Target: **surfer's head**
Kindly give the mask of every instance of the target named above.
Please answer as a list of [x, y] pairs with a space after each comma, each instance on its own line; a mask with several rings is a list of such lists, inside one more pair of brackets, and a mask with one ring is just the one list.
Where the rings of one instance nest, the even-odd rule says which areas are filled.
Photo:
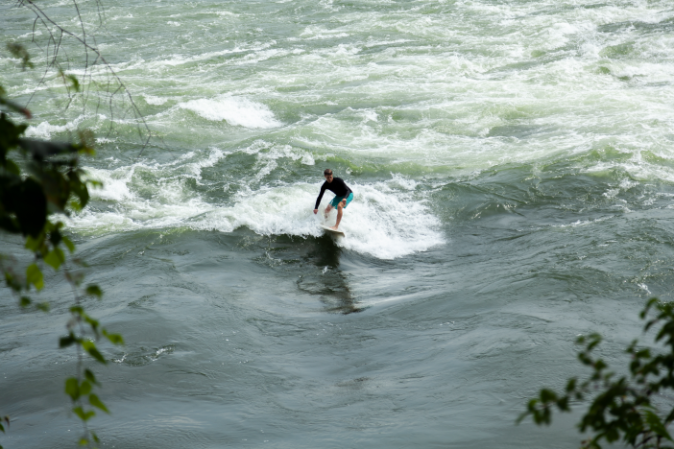
[[333, 178], [333, 174], [331, 169], [325, 169], [324, 172], [324, 176], [328, 182], [331, 182]]

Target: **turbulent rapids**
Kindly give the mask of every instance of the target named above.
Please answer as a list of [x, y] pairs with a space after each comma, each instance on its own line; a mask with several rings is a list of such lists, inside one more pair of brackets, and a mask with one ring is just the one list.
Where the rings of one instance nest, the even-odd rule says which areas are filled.
[[[512, 425], [526, 398], [540, 385], [552, 385], [575, 373], [573, 341], [577, 334], [596, 330], [607, 336], [607, 361], [621, 358], [620, 349], [640, 332], [636, 314], [648, 296], [672, 299], [674, 249], [674, 10], [670, 0], [622, 0], [603, 3], [589, 0], [249, 1], [199, 2], [114, 0], [105, 4], [105, 27], [96, 28], [96, 8], [83, 8], [85, 23], [96, 31], [99, 47], [128, 87], [155, 138], [141, 153], [137, 121], [88, 104], [64, 109], [68, 99], [55, 73], [39, 87], [40, 72], [21, 72], [13, 59], [0, 54], [0, 82], [19, 104], [33, 96], [29, 137], [63, 139], [76, 129], [93, 128], [98, 138], [98, 156], [85, 162], [88, 176], [103, 183], [87, 209], [64, 220], [106, 295], [91, 311], [124, 333], [128, 346], [110, 354], [119, 362], [105, 371], [103, 394], [114, 414], [97, 422], [106, 447], [220, 448], [417, 447], [507, 448], [577, 447], [571, 420], [560, 419], [547, 431]], [[65, 316], [65, 286], [47, 278], [55, 308], [49, 317], [19, 314], [14, 305], [2, 304], [0, 362], [0, 412], [21, 416], [2, 442], [5, 447], [69, 447], [72, 441], [59, 387], [31, 382], [65, 373], [75, 361], [52, 350]], [[327, 167], [356, 193], [340, 226], [349, 237], [335, 241], [323, 235], [312, 209]], [[23, 9], [4, 5], [0, 11], [0, 37], [30, 44], [32, 22]], [[56, 19], [72, 20], [68, 1], [47, 3]], [[23, 331], [37, 334], [33, 345], [17, 337]], [[20, 253], [17, 242], [0, 240], [1, 245]], [[46, 56], [34, 51], [37, 68]]]

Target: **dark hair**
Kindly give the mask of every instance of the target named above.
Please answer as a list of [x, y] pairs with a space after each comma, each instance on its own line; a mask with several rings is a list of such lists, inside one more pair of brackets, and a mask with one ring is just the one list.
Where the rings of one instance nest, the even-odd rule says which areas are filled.
[[324, 175], [330, 175], [332, 174], [332, 170], [328, 168], [329, 169], [325, 169], [324, 171]]

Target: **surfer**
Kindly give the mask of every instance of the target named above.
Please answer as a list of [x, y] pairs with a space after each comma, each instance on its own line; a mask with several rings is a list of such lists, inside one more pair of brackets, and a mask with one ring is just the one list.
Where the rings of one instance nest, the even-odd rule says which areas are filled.
[[314, 215], [318, 213], [318, 208], [324, 193], [326, 189], [332, 191], [336, 195], [332, 201], [328, 205], [325, 210], [325, 218], [333, 208], [337, 208], [337, 217], [335, 226], [331, 227], [331, 229], [337, 230], [342, 218], [344, 208], [346, 208], [353, 198], [353, 192], [340, 177], [333, 177], [332, 169], [324, 169], [324, 176], [326, 180], [321, 187], [320, 193], [317, 199], [314, 211]]

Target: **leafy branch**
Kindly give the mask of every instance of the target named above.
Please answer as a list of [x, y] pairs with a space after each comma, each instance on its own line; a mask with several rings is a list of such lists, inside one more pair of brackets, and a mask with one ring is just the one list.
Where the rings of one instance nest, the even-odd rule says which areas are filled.
[[592, 398], [590, 405], [578, 424], [580, 432], [590, 431], [593, 436], [582, 442], [581, 448], [601, 448], [602, 442], [611, 443], [620, 441], [634, 448], [674, 448], [674, 440], [668, 430], [674, 419], [674, 408], [663, 411], [653, 402], [658, 395], [674, 387], [674, 302], [663, 303], [654, 298], [648, 301], [640, 316], [644, 321], [653, 311], [655, 316], [645, 322], [644, 332], [658, 328], [654, 341], [663, 345], [665, 350], [656, 354], [647, 348], [639, 348], [636, 339], [624, 351], [632, 357], [628, 369], [629, 375], [617, 376], [601, 358], [595, 357], [592, 352], [601, 343], [602, 337], [597, 334], [579, 337], [576, 343], [584, 346], [578, 355], [579, 361], [592, 370], [592, 374], [581, 383], [576, 376], [568, 380], [565, 390], [561, 393], [547, 388], [541, 389], [538, 396], [527, 403], [527, 410], [518, 417], [518, 423], [530, 415], [536, 425], [549, 425], [555, 408], [562, 412], [569, 412], [571, 401], [583, 401], [587, 398]]
[[[5, 90], [0, 85], [0, 232], [20, 236], [33, 259], [25, 269], [20, 268], [12, 256], [0, 254], [0, 272], [22, 308], [27, 308], [34, 304], [31, 292], [45, 289], [43, 269], [48, 265], [56, 272], [61, 271], [72, 288], [74, 303], [69, 309], [71, 316], [66, 326], [67, 336], [59, 339], [60, 348], [74, 346], [77, 356], [76, 375], [65, 380], [65, 391], [72, 401], [72, 411], [83, 423], [83, 433], [79, 440], [80, 445], [95, 446], [99, 441], [97, 435], [89, 429], [88, 422], [96, 413], [94, 408], [109, 413], [108, 409], [95, 391], [99, 384], [92, 370], [85, 368], [85, 354], [102, 364], [108, 363], [96, 345], [102, 337], [117, 346], [124, 343], [121, 335], [109, 332], [84, 310], [85, 297], [101, 298], [102, 290], [95, 284], [83, 286], [84, 274], [69, 268], [67, 253], [73, 254], [76, 246], [63, 232], [63, 222], [52, 220], [55, 215], [81, 210], [89, 203], [89, 188], [101, 185], [97, 181], [87, 180], [79, 162], [81, 157], [94, 155], [92, 132], [85, 130], [79, 131], [77, 143], [52, 142], [24, 138], [27, 123], [16, 123], [14, 116], [32, 117], [29, 110], [5, 98]], [[49, 312], [49, 302], [34, 303], [36, 309]], [[0, 425], [0, 431], [5, 432], [5, 425], [9, 426], [9, 417], [4, 417]], [[73, 264], [85, 266], [83, 262], [73, 258]], [[30, 61], [27, 56], [22, 62]]]
[[[89, 189], [100, 186], [99, 182], [87, 179], [80, 163], [81, 158], [94, 156], [94, 133], [84, 128], [69, 134], [70, 143], [26, 139], [27, 120], [33, 118], [28, 107], [37, 91], [35, 90], [24, 106], [9, 99], [0, 85], [0, 233], [19, 236], [33, 259], [24, 267], [12, 255], [0, 253], [0, 273], [22, 309], [49, 312], [49, 302], [36, 302], [31, 296], [45, 288], [44, 271], [48, 265], [54, 272], [62, 273], [72, 291], [73, 300], [65, 335], [59, 339], [59, 347], [74, 349], [77, 357], [75, 375], [66, 379], [64, 389], [71, 402], [71, 411], [83, 424], [83, 433], [79, 440], [80, 445], [97, 446], [99, 438], [89, 427], [90, 420], [100, 411], [110, 413], [98, 393], [99, 383], [92, 369], [86, 366], [88, 358], [104, 365], [109, 362], [98, 347], [104, 340], [116, 346], [124, 344], [123, 336], [107, 331], [84, 307], [90, 298], [102, 299], [103, 291], [95, 284], [85, 285], [83, 270], [86, 264], [73, 256], [76, 248], [65, 232], [63, 222], [53, 218], [86, 208], [90, 198]], [[76, 101], [82, 101], [83, 115], [90, 106], [90, 95], [95, 97], [95, 117], [106, 102], [109, 109], [110, 133], [113, 129], [116, 107], [121, 107], [122, 116], [133, 113], [142, 145], [139, 158], [153, 135], [126, 85], [100, 51], [94, 33], [87, 29], [78, 0], [72, 0], [77, 29], [71, 30], [52, 19], [41, 4], [32, 0], [16, 0], [17, 7], [28, 9], [34, 17], [31, 42], [46, 55], [44, 70], [37, 84], [42, 86], [50, 75], [62, 80], [68, 98], [65, 111]], [[9, 42], [5, 48], [18, 60], [22, 71], [35, 68], [27, 49], [18, 42]], [[72, 42], [83, 52], [83, 74], [78, 78], [73, 73], [67, 42]], [[103, 17], [101, 0], [95, 0], [99, 22], [102, 27]], [[9, 426], [10, 417], [3, 417], [0, 421], [0, 431], [4, 433]], [[46, 31], [46, 42], [38, 38], [37, 27]]]

